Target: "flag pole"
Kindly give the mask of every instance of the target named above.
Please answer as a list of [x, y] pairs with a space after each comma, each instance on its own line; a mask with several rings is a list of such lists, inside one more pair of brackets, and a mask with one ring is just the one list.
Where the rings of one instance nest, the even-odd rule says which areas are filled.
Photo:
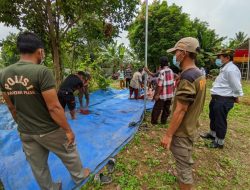
[[[146, 9], [145, 22], [146, 22], [145, 25], [145, 67], [148, 67], [148, 62], [147, 64], [148, 58], [147, 60], [148, 56], [148, 0], [145, 0], [146, 5]], [[144, 112], [146, 112], [146, 108], [147, 94], [147, 74], [145, 71], [144, 84]]]

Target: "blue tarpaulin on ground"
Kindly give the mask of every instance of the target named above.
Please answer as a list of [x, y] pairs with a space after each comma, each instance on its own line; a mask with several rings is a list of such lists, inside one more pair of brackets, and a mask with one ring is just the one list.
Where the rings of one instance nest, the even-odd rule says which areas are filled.
[[[92, 173], [98, 172], [107, 162], [108, 158], [116, 155], [121, 148], [126, 145], [136, 132], [143, 115], [143, 100], [128, 100], [128, 90], [113, 90], [111, 89], [107, 91], [97, 91], [91, 94], [90, 115], [84, 115], [78, 114], [76, 120], [68, 120], [76, 136], [76, 140], [79, 153], [84, 166], [90, 168]], [[26, 160], [24, 155], [16, 126], [6, 106], [4, 105], [0, 105], [0, 178], [4, 186], [5, 190], [35, 190], [39, 188], [32, 174], [31, 168]], [[60, 160], [52, 153], [50, 153], [49, 160], [49, 165], [52, 175], [53, 181], [62, 181], [64, 190], [68, 190], [73, 188], [74, 184], [67, 170]], [[147, 102], [147, 108], [152, 108], [152, 102]]]

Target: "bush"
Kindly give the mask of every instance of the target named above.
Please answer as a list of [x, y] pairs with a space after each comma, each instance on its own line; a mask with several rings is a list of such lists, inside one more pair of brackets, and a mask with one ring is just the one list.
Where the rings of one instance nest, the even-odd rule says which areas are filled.
[[209, 74], [213, 76], [218, 76], [220, 71], [219, 69], [213, 69], [211, 70], [210, 70]]
[[106, 74], [105, 71], [100, 67], [101, 63], [100, 65], [101, 60], [99, 59], [95, 59], [97, 60], [92, 61], [88, 58], [87, 58], [82, 62], [81, 62], [79, 67], [78, 70], [87, 71], [90, 73], [91, 77], [90, 85], [90, 89], [91, 91], [97, 89], [97, 88], [105, 90], [110, 86], [111, 81], [112, 80], [104, 75]]

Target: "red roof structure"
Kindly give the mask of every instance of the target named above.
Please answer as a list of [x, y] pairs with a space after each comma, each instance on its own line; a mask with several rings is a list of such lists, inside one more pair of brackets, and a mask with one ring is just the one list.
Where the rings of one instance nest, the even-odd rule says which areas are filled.
[[233, 60], [236, 65], [238, 65], [239, 68], [241, 72], [242, 78], [243, 79], [250, 79], [250, 38], [243, 43], [237, 48], [235, 49], [234, 58]]
[[234, 62], [237, 63], [248, 63], [249, 48], [250, 38], [247, 40], [238, 47], [236, 48], [234, 56]]

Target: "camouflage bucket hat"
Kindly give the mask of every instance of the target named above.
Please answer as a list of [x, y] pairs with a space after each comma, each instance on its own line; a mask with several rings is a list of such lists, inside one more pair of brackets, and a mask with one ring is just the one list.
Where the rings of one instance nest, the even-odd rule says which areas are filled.
[[233, 56], [234, 54], [234, 50], [232, 49], [222, 49], [219, 53], [215, 54], [216, 56], [223, 55]]

